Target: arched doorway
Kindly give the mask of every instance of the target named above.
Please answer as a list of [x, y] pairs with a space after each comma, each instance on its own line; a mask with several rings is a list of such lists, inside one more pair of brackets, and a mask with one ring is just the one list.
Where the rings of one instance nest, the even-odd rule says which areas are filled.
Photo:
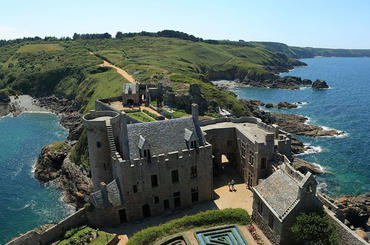
[[151, 215], [150, 206], [147, 204], [146, 204], [142, 206], [143, 216], [144, 217], [150, 217]]
[[132, 99], [128, 99], [127, 101], [127, 105], [130, 106], [134, 105], [134, 100]]

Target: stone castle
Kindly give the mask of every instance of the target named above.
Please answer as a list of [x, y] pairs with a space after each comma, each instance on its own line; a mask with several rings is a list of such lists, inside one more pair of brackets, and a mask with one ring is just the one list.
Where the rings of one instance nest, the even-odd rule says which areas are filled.
[[[253, 117], [233, 118], [220, 118], [212, 120], [200, 121], [198, 104], [192, 104], [192, 116], [174, 119], [143, 123], [133, 119], [129, 115], [110, 106], [112, 98], [95, 102], [97, 111], [92, 111], [83, 117], [84, 125], [87, 130], [89, 155], [94, 192], [90, 194], [91, 203], [95, 206], [94, 219], [97, 225], [116, 225], [160, 214], [166, 211], [190, 206], [200, 202], [213, 200], [213, 176], [222, 170], [222, 156], [226, 157], [247, 185], [254, 192], [253, 217], [269, 238], [277, 244], [288, 234], [283, 223], [291, 223], [289, 213], [296, 213], [303, 209], [316, 206], [316, 180], [309, 174], [305, 176], [292, 169], [288, 163], [291, 156], [291, 136], [274, 125], [270, 126]], [[122, 97], [114, 98], [125, 105], [133, 105], [143, 103], [149, 106], [151, 95], [149, 87], [142, 84], [124, 85]], [[161, 88], [152, 88], [159, 100]]]

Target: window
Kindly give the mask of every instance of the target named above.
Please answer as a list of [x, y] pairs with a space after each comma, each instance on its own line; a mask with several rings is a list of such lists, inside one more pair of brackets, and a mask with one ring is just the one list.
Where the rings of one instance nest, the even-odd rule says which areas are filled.
[[97, 148], [100, 148], [101, 146], [101, 144], [98, 140], [96, 143]]
[[150, 150], [148, 149], [144, 149], [143, 152], [144, 158], [150, 158]]
[[269, 217], [268, 221], [268, 225], [272, 230], [273, 228], [274, 218], [272, 214], [270, 214]]
[[177, 208], [175, 207], [180, 207], [181, 205], [180, 192], [175, 192], [174, 194], [173, 192], [174, 207]]
[[133, 193], [137, 193], [138, 189], [137, 190], [137, 185], [133, 185]]
[[241, 153], [242, 157], [245, 157], [246, 154], [245, 145], [242, 141], [241, 144]]
[[198, 202], [199, 198], [198, 191], [198, 187], [193, 187], [195, 188], [191, 188], [191, 193], [192, 203], [197, 202]]
[[196, 178], [197, 176], [197, 166], [195, 165], [196, 166], [191, 166], [191, 172], [190, 177], [192, 178]]
[[179, 181], [179, 177], [178, 170], [173, 170], [171, 173], [172, 179], [172, 183], [180, 182]]
[[197, 146], [197, 144], [195, 140], [193, 141], [191, 141], [191, 148], [196, 148]]
[[151, 181], [152, 187], [157, 187], [158, 185], [157, 175], [151, 175]]
[[254, 154], [251, 150], [249, 153], [249, 162], [252, 167], [254, 164]]
[[266, 169], [266, 158], [262, 158], [261, 161], [261, 169]]
[[107, 164], [103, 163], [104, 169], [106, 172], [106, 165]]
[[169, 204], [169, 200], [167, 199], [163, 201], [164, 205], [164, 209], [166, 210], [170, 208]]
[[263, 209], [263, 204], [261, 200], [259, 198], [258, 201], [258, 213], [262, 215]]
[[159, 198], [160, 197], [156, 196], [154, 198], [154, 203], [157, 204], [159, 203]]

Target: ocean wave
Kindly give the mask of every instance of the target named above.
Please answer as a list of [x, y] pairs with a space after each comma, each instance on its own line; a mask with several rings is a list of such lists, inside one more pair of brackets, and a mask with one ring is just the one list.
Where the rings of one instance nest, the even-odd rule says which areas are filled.
[[17, 212], [27, 208], [29, 207], [33, 208], [31, 207], [35, 205], [35, 203], [32, 199], [30, 202], [28, 202], [23, 206], [19, 208], [6, 207], [8, 208], [6, 209], [13, 211], [17, 211]]
[[20, 113], [20, 115], [24, 113], [29, 113], [44, 114], [52, 114], [57, 115], [53, 112], [49, 111], [45, 111], [39, 110], [41, 111], [24, 111]]
[[306, 149], [303, 153], [295, 154], [297, 156], [312, 154], [319, 153], [323, 151], [323, 148], [319, 146], [312, 146], [308, 143], [304, 143], [304, 145], [306, 148]]
[[10, 113], [4, 116], [0, 116], [0, 119], [10, 117], [14, 117], [12, 113]]

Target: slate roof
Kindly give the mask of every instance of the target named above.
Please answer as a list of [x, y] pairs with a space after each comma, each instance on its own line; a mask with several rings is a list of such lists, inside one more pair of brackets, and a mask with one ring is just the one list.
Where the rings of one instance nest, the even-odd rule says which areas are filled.
[[123, 90], [124, 94], [129, 94], [129, 90], [131, 89], [131, 94], [135, 94], [138, 93], [137, 88], [138, 87], [137, 84], [127, 83], [125, 83], [123, 87]]
[[283, 170], [279, 169], [261, 183], [257, 185], [254, 189], [265, 201], [279, 216], [280, 219], [284, 219], [291, 210], [294, 205], [297, 201], [299, 192], [299, 187], [298, 183], [294, 180], [287, 174]]
[[180, 151], [187, 148], [184, 136], [185, 132], [185, 129], [191, 130], [196, 134], [198, 142], [201, 146], [203, 141], [200, 134], [197, 134], [197, 130], [195, 130], [195, 125], [192, 117], [185, 117], [181, 118], [175, 119], [151, 122], [130, 124], [127, 125], [129, 144], [129, 150], [131, 159], [139, 158], [139, 144], [143, 144], [141, 137], [145, 138], [145, 144], [148, 144], [150, 151], [151, 155], [157, 155], [163, 153], [165, 154], [169, 152], [176, 151]]

